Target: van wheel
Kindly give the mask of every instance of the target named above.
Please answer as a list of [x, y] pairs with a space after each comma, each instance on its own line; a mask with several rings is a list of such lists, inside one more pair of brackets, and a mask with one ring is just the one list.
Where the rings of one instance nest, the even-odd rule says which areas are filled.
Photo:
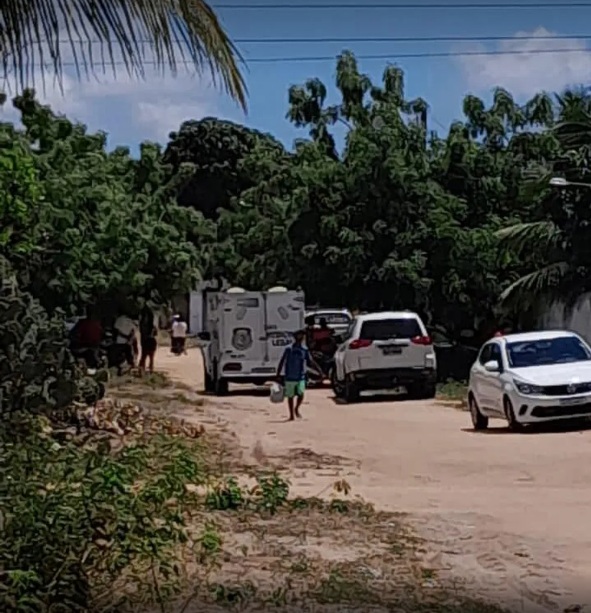
[[350, 403], [355, 403], [359, 401], [360, 397], [360, 391], [358, 386], [349, 376], [345, 374], [344, 394], [343, 395], [345, 402]]
[[228, 381], [222, 378], [218, 378], [215, 383], [216, 383], [215, 388], [215, 394], [218, 396], [223, 396], [227, 395], [229, 390], [229, 386]]
[[209, 393], [214, 392], [214, 381], [210, 374], [208, 373], [206, 369], [205, 368], [204, 379], [204, 384], [205, 392]]
[[228, 381], [219, 376], [218, 371], [218, 365], [216, 360], [213, 365], [213, 379], [212, 383], [213, 385], [213, 392], [218, 396], [223, 396], [227, 395], [228, 391]]

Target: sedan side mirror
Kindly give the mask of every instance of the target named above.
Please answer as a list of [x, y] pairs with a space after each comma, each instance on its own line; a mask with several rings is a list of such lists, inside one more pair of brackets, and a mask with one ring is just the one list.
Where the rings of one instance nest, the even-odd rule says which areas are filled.
[[499, 363], [495, 360], [487, 361], [484, 365], [484, 369], [488, 372], [493, 373], [500, 372], [500, 367]]

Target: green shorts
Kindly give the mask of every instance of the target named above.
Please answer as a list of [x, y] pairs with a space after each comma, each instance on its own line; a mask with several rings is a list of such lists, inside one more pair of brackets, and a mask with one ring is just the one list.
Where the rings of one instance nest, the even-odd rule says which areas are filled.
[[299, 381], [285, 381], [284, 390], [285, 388], [285, 396], [288, 398], [292, 398], [296, 396], [303, 396], [306, 388], [306, 380], [301, 380]]

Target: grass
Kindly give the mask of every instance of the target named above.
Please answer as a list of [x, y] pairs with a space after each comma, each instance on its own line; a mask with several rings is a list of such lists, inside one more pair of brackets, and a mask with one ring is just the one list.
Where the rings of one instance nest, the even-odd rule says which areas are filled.
[[437, 399], [446, 404], [463, 410], [467, 410], [467, 382], [463, 382], [452, 380], [451, 379], [446, 382], [438, 385], [437, 395]]
[[[456, 586], [450, 586], [421, 561], [425, 544], [409, 529], [404, 513], [382, 512], [353, 496], [346, 481], [340, 480], [321, 498], [300, 498], [290, 496], [286, 474], [304, 460], [310, 470], [326, 469], [326, 458], [312, 458], [301, 449], [267, 463], [264, 473], [248, 465], [242, 458], [236, 439], [214, 420], [207, 420], [202, 402], [164, 377], [151, 380], [127, 379], [118, 382], [111, 392], [122, 402], [134, 399], [147, 413], [188, 416], [188, 421], [209, 424], [195, 447], [203, 473], [198, 484], [186, 484], [194, 494], [191, 510], [185, 518], [188, 541], [177, 553], [181, 590], [166, 592], [166, 576], [157, 577], [160, 584], [155, 592], [169, 594], [156, 608], [143, 603], [140, 610], [164, 613], [196, 613], [200, 611], [242, 611], [271, 608], [278, 611], [409, 611], [440, 613], [500, 613], [499, 607], [469, 600]], [[457, 400], [463, 388], [446, 384], [441, 391], [443, 398]], [[347, 459], [334, 457], [332, 463], [346, 463]]]

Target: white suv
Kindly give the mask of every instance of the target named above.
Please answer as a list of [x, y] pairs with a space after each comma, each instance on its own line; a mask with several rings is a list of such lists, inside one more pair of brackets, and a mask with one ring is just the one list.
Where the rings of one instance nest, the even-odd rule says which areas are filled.
[[332, 384], [336, 395], [348, 402], [358, 401], [361, 392], [371, 390], [388, 391], [404, 387], [411, 396], [417, 398], [431, 398], [435, 397], [437, 376], [435, 352], [432, 342], [420, 317], [416, 313], [405, 311], [400, 312], [384, 312], [359, 315], [351, 323], [342, 343], [335, 354], [335, 364], [332, 375]]
[[468, 400], [474, 430], [486, 429], [490, 418], [506, 419], [511, 429], [519, 429], [522, 425], [548, 421], [591, 417], [591, 348], [579, 335], [566, 330], [557, 330], [510, 334], [493, 338], [484, 344], [470, 374]]

